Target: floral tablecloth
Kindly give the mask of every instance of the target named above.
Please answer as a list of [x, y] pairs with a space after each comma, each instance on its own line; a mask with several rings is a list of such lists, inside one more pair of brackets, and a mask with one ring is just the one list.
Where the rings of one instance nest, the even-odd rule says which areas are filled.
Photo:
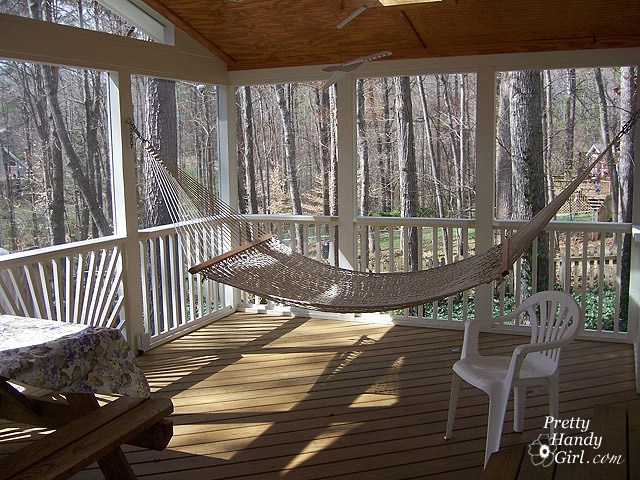
[[147, 380], [135, 360], [133, 353], [118, 330], [7, 315], [0, 315], [0, 376], [29, 385], [58, 391], [76, 393], [85, 392], [145, 397], [149, 395], [149, 388]]

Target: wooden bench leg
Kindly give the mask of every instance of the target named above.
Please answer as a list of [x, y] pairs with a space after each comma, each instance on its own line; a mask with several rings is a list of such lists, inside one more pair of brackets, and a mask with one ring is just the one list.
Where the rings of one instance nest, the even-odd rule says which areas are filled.
[[[135, 480], [136, 477], [121, 448], [119, 447], [108, 454], [99, 459], [97, 462], [107, 480]], [[77, 409], [79, 413], [84, 414], [88, 413], [99, 408], [99, 404], [94, 394], [88, 393], [70, 393], [66, 395], [68, 403], [72, 408]]]

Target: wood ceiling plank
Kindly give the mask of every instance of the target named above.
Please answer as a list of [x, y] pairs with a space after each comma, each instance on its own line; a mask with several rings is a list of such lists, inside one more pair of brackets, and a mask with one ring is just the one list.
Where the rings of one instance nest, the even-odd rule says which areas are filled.
[[224, 0], [144, 0], [224, 60], [231, 70], [338, 63], [384, 50], [392, 50], [394, 59], [420, 58], [442, 56], [626, 47], [640, 47], [640, 3], [636, 0], [565, 0], [561, 3], [554, 0], [514, 0], [507, 2], [500, 0], [456, 0], [368, 9], [340, 30], [336, 25], [364, 2], [367, 6], [380, 5], [379, 0], [344, 0], [283, 2], [279, 0], [246, 0], [236, 3]]
[[181, 29], [212, 52], [215, 55], [229, 65], [234, 65], [237, 61], [196, 29], [192, 27], [188, 20], [186, 20], [172, 11], [166, 4], [159, 0], [144, 0], [145, 3], [169, 20], [176, 26]]

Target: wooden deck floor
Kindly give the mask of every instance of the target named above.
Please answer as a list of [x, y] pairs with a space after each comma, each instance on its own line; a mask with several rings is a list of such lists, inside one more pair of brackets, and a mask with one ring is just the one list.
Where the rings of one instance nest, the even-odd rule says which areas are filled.
[[[346, 479], [478, 478], [482, 470], [488, 401], [480, 391], [466, 387], [462, 392], [453, 440], [443, 440], [448, 405], [452, 363], [458, 359], [463, 332], [245, 314], [236, 314], [149, 352], [139, 359], [156, 394], [173, 399], [175, 434], [167, 450], [160, 453], [130, 448], [126, 453], [139, 478], [191, 480], [202, 479]], [[634, 389], [633, 352], [631, 345], [577, 341], [564, 351], [561, 370], [561, 416], [589, 418], [595, 405], [639, 401]], [[524, 434], [512, 433], [512, 413], [510, 405], [502, 440], [502, 446], [532, 441], [541, 432], [547, 408], [547, 393], [541, 388], [528, 394]], [[524, 337], [483, 334], [480, 341], [484, 352], [508, 354], [515, 344], [523, 343]], [[6, 428], [0, 446], [5, 453], [24, 441], [16, 432]], [[73, 478], [102, 478], [98, 469], [88, 469]]]

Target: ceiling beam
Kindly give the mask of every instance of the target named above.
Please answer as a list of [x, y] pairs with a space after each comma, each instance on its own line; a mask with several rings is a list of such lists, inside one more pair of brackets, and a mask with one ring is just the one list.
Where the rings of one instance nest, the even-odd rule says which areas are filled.
[[342, 8], [346, 10], [354, 10], [364, 5], [368, 8], [387, 7], [409, 6], [418, 5], [426, 3], [435, 3], [444, 1], [442, 0], [344, 0], [340, 1], [336, 0], [330, 0], [331, 3], [342, 3]]
[[404, 10], [400, 10], [400, 17], [403, 25], [407, 26], [412, 34], [412, 37], [417, 41], [421, 48], [426, 49], [427, 45], [415, 27], [408, 15]]

